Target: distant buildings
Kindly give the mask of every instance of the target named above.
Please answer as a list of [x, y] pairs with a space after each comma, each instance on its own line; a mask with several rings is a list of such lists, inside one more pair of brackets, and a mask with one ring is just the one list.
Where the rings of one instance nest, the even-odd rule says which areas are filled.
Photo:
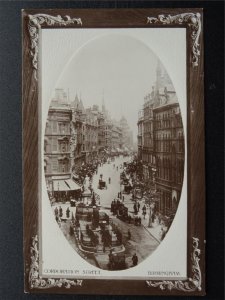
[[172, 84], [167, 74], [161, 65], [158, 63], [156, 74], [156, 82], [152, 89], [152, 92], [145, 97], [143, 108], [140, 110], [138, 120], [138, 157], [143, 165], [143, 177], [147, 185], [154, 186], [158, 192], [159, 198], [156, 202], [156, 209], [164, 215], [168, 216], [172, 214], [176, 211], [180, 196], [182, 187], [184, 168], [184, 138], [183, 127], [180, 109], [177, 97]]
[[123, 116], [120, 121], [120, 125], [122, 133], [122, 139], [124, 148], [125, 147], [133, 147], [133, 135], [132, 131], [131, 131], [129, 126], [125, 117]]

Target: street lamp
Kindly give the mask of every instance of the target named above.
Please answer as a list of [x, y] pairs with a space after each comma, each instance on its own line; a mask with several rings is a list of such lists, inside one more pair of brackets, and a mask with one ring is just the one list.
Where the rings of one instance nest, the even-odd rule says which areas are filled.
[[148, 227], [152, 227], [152, 213], [155, 206], [154, 202], [151, 202], [149, 206], [149, 218]]
[[59, 197], [60, 199], [59, 194], [59, 180], [58, 183], [58, 198], [60, 201]]

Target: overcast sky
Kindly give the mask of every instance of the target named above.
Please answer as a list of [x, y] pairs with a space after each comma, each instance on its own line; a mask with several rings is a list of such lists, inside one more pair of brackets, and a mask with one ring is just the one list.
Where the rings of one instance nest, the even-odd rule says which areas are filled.
[[74, 99], [76, 93], [82, 97], [83, 103], [85, 108], [92, 106], [94, 103], [101, 107], [104, 91], [104, 100], [106, 108], [110, 113], [113, 118], [119, 119], [124, 115], [127, 119], [129, 125], [134, 135], [136, 141], [138, 112], [142, 107], [145, 95], [151, 91], [151, 88], [155, 81], [156, 76], [155, 72], [157, 63], [157, 58], [153, 52], [145, 45], [141, 42], [135, 39], [125, 35], [115, 34], [109, 34], [103, 37], [95, 39], [85, 45], [74, 55], [58, 83], [58, 88], [63, 88], [68, 92], [70, 101]]

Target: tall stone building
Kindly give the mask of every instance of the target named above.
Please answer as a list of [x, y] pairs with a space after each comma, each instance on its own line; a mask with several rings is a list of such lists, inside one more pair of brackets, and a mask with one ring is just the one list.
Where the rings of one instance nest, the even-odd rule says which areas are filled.
[[103, 113], [101, 112], [99, 112], [98, 117], [98, 149], [99, 153], [103, 152], [106, 146], [105, 143], [105, 118]]
[[184, 141], [183, 128], [179, 104], [171, 101], [165, 105], [154, 108], [154, 116], [155, 128], [154, 132], [155, 136], [155, 146], [156, 172], [156, 188], [159, 192], [160, 200], [157, 205], [159, 211], [168, 216], [176, 211], [180, 197], [182, 188], [184, 168]]
[[71, 137], [70, 124], [72, 116], [71, 110], [67, 102], [67, 98], [63, 90], [57, 89], [54, 98], [51, 103], [50, 106], [46, 123], [45, 135], [44, 140], [44, 167], [47, 185], [51, 191], [53, 188], [52, 184], [54, 179], [69, 179], [71, 171], [71, 156], [70, 145]]
[[154, 99], [151, 94], [149, 94], [145, 97], [144, 101], [145, 100], [143, 108], [143, 156], [142, 154], [143, 160], [143, 177], [146, 182], [150, 184], [154, 183], [153, 182], [153, 174], [155, 169], [155, 165], [154, 144], [154, 136], [153, 138], [154, 132], [153, 115]]
[[70, 107], [71, 107], [72, 115], [71, 133], [72, 141], [71, 146], [73, 162], [72, 166], [74, 171], [78, 170], [81, 166], [85, 159], [84, 147], [85, 143], [85, 128], [84, 124], [85, 120], [85, 114], [83, 104], [81, 98], [80, 101], [78, 97], [76, 94], [74, 101], [72, 101]]
[[144, 122], [143, 124], [144, 118], [144, 111], [142, 108], [140, 111], [139, 109], [138, 116], [138, 124], [137, 122], [138, 128], [138, 134], [137, 138], [138, 142], [138, 157], [139, 161], [143, 161], [143, 153], [144, 137]]
[[163, 214], [168, 216], [176, 211], [182, 188], [184, 168], [184, 138], [182, 121], [180, 109], [177, 97], [171, 81], [162, 66], [158, 63], [156, 71], [156, 80], [155, 84], [152, 88], [152, 92], [145, 97], [143, 108], [138, 119], [138, 158], [142, 161], [143, 169], [143, 178], [150, 186], [154, 185], [159, 194], [159, 199], [156, 203], [157, 210]]
[[84, 124], [85, 128], [85, 133], [84, 137], [85, 141], [83, 152], [85, 153], [85, 160], [86, 162], [90, 162], [94, 160], [97, 156], [98, 152], [98, 119], [97, 114], [95, 114], [91, 108], [87, 108], [89, 109], [85, 109], [85, 120]]

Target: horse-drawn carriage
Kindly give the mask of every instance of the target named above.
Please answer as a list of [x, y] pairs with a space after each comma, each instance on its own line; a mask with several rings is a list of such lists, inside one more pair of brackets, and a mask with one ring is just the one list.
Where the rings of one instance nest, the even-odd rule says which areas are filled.
[[109, 262], [108, 266], [110, 270], [124, 270], [122, 269], [126, 268], [125, 254], [124, 253], [120, 253], [114, 254], [110, 253], [109, 256]]
[[107, 187], [106, 182], [100, 179], [99, 181], [98, 188], [99, 189], [107, 189]]
[[128, 217], [128, 208], [122, 203], [121, 202], [118, 206], [117, 213], [117, 217], [123, 221], [127, 221]]
[[132, 188], [131, 184], [127, 183], [129, 184], [124, 185], [124, 193], [129, 194], [130, 194], [130, 193], [132, 189]]

